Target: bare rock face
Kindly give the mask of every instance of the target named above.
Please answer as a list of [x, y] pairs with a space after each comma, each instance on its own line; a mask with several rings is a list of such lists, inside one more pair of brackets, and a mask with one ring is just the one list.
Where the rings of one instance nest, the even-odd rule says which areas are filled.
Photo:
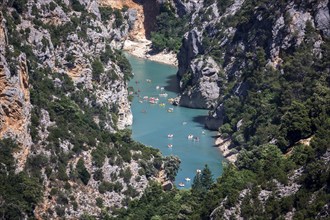
[[30, 119], [30, 97], [28, 79], [28, 72], [25, 54], [21, 54], [17, 59], [17, 66], [15, 66], [10, 70], [8, 65], [4, 56], [0, 54], [0, 106], [1, 104], [0, 113], [0, 138], [12, 138], [16, 139], [20, 147], [20, 149], [15, 156], [17, 160], [17, 171], [22, 170], [28, 155], [31, 144], [31, 139], [28, 127]]
[[327, 37], [328, 38], [330, 38], [330, 24], [329, 5], [329, 0], [323, 0], [325, 1], [320, 1], [317, 6], [317, 8], [315, 18], [316, 25], [318, 29], [322, 31], [323, 35]]
[[220, 89], [218, 86], [218, 74], [220, 71], [220, 67], [216, 63], [211, 57], [201, 57], [192, 61], [189, 71], [192, 83], [192, 87], [185, 90], [182, 95], [179, 104], [187, 107], [196, 108], [211, 109], [215, 107], [218, 98], [220, 94]]
[[194, 29], [187, 33], [186, 33], [184, 37], [182, 46], [178, 55], [178, 67], [179, 65], [178, 76], [182, 77], [189, 67], [190, 63], [196, 55], [202, 52], [203, 51], [202, 44], [202, 33], [196, 28], [194, 28]]
[[202, 6], [203, 8], [203, 0], [192, 0], [188, 1], [180, 0], [172, 0], [172, 4], [174, 4], [177, 11], [176, 13], [181, 17], [181, 16], [192, 13], [193, 12], [198, 11]]

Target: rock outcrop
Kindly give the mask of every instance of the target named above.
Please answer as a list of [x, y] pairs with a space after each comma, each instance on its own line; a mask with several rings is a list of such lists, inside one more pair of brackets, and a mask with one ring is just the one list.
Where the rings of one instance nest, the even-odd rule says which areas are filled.
[[[219, 81], [218, 79], [219, 77], [220, 68], [216, 62], [214, 61], [212, 57], [203, 57], [203, 56], [193, 60], [190, 67], [184, 77], [187, 77], [193, 86], [190, 88], [185, 89], [181, 96], [179, 105], [193, 108], [212, 109], [216, 106], [218, 97], [220, 96], [220, 89], [218, 85]], [[181, 88], [185, 82], [181, 81]]]
[[[249, 64], [250, 59], [247, 55], [262, 46], [265, 51], [267, 65], [275, 69], [280, 69], [283, 64], [281, 52], [299, 46], [302, 42], [310, 26], [320, 31], [313, 50], [317, 55], [324, 38], [329, 38], [329, 0], [315, 2], [311, 1], [299, 4], [291, 0], [277, 8], [271, 3], [260, 6], [243, 26], [237, 25], [236, 19], [240, 19], [244, 16], [242, 12], [249, 3], [243, 0], [235, 0], [223, 8], [216, 3], [208, 3], [202, 7], [198, 6], [191, 7], [187, 6], [195, 1], [184, 3], [180, 1], [174, 1], [179, 15], [188, 12], [192, 12], [190, 23], [195, 25], [185, 34], [181, 48], [178, 54], [179, 69], [177, 74], [181, 81], [182, 97], [179, 104], [187, 107], [212, 109], [205, 124], [208, 129], [217, 130], [226, 116], [223, 104], [228, 90], [233, 95], [239, 97], [245, 95], [249, 85], [244, 80], [243, 73]], [[212, 82], [205, 80], [205, 69], [200, 67], [202, 59], [209, 60], [211, 56], [216, 65], [211, 62], [212, 70], [217, 72], [212, 78]], [[267, 42], [261, 43], [258, 37], [263, 34], [269, 38]], [[268, 17], [264, 7], [269, 7], [268, 11], [272, 11], [272, 16]], [[203, 66], [210, 65], [207, 60]]]
[[8, 64], [5, 57], [0, 54], [0, 101], [1, 105], [0, 112], [0, 138], [12, 138], [16, 140], [20, 147], [19, 151], [15, 155], [17, 166], [17, 171], [21, 171], [24, 167], [32, 143], [28, 127], [30, 123], [30, 107], [31, 109], [30, 100], [29, 85], [28, 81], [29, 79], [26, 58], [24, 54], [20, 54], [18, 58], [14, 62], [16, 65], [11, 68]]
[[[131, 76], [131, 68], [126, 58], [118, 48], [122, 48], [123, 41], [131, 36], [138, 38], [144, 34], [142, 6], [132, 1], [106, 1], [84, 0], [57, 2], [59, 1], [34, 1], [28, 0], [26, 6], [24, 1], [1, 5], [0, 28], [0, 138], [12, 138], [20, 147], [14, 152], [16, 172], [36, 179], [42, 191], [42, 198], [38, 204], [31, 205], [34, 210], [29, 210], [29, 215], [18, 209], [18, 214], [39, 219], [50, 219], [61, 218], [78, 219], [87, 213], [92, 216], [101, 216], [101, 211], [107, 209], [110, 214], [113, 209], [127, 206], [129, 200], [139, 197], [147, 186], [149, 181], [157, 176], [160, 169], [166, 169], [164, 159], [157, 151], [151, 152], [142, 145], [131, 140], [129, 131], [124, 129], [132, 124], [133, 119], [128, 98], [127, 83]], [[163, 163], [161, 168], [154, 166], [155, 156], [158, 164]]]

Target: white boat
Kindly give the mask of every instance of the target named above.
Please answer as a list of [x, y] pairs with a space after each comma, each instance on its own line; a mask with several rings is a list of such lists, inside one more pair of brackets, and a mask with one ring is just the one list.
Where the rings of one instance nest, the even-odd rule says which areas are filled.
[[203, 129], [202, 134], [205, 135], [205, 131]]
[[159, 88], [162, 90], [164, 90], [164, 87]]
[[172, 144], [168, 144], [168, 148], [172, 148], [174, 146]]
[[161, 88], [158, 86], [156, 86], [157, 91], [159, 89]]
[[196, 142], [200, 141], [199, 140], [199, 137], [195, 137], [192, 139]]
[[187, 177], [184, 179], [188, 182], [192, 179], [189, 178]]
[[182, 125], [186, 125], [188, 123], [186, 122], [182, 122]]
[[150, 79], [146, 79], [146, 82], [151, 83], [151, 80]]
[[188, 139], [193, 139], [193, 135], [191, 134], [189, 134], [188, 137]]
[[144, 96], [143, 99], [146, 100], [148, 99], [148, 96]]
[[171, 113], [175, 110], [173, 108], [169, 108], [167, 111]]
[[199, 169], [196, 170], [197, 173], [201, 173], [201, 170]]
[[168, 134], [167, 137], [169, 138], [173, 138], [173, 134]]
[[160, 93], [159, 96], [162, 97], [167, 97], [169, 95], [166, 93]]
[[180, 187], [184, 187], [185, 185], [185, 184], [181, 182], [178, 184]]

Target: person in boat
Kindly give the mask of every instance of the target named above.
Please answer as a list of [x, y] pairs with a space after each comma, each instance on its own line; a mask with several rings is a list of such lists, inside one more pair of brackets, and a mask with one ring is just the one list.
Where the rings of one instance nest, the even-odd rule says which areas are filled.
[[198, 142], [199, 141], [199, 137], [194, 137], [194, 141]]

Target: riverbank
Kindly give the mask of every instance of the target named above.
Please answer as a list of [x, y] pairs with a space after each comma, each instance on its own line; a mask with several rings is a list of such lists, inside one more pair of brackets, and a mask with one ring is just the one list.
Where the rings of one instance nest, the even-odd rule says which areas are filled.
[[235, 163], [237, 159], [237, 153], [232, 153], [230, 149], [229, 150], [230, 143], [231, 145], [231, 140], [229, 139], [225, 139], [221, 138], [220, 133], [218, 133], [218, 136], [215, 141], [215, 145], [219, 148], [225, 159], [226, 158], [229, 162], [234, 163]]
[[176, 54], [172, 52], [168, 53], [163, 52], [155, 54], [150, 54], [151, 50], [151, 41], [144, 39], [143, 40], [137, 41], [126, 40], [123, 46], [123, 50], [126, 51], [132, 55], [141, 58], [147, 59], [153, 61], [170, 65], [174, 66], [178, 66], [178, 62], [176, 56]]

